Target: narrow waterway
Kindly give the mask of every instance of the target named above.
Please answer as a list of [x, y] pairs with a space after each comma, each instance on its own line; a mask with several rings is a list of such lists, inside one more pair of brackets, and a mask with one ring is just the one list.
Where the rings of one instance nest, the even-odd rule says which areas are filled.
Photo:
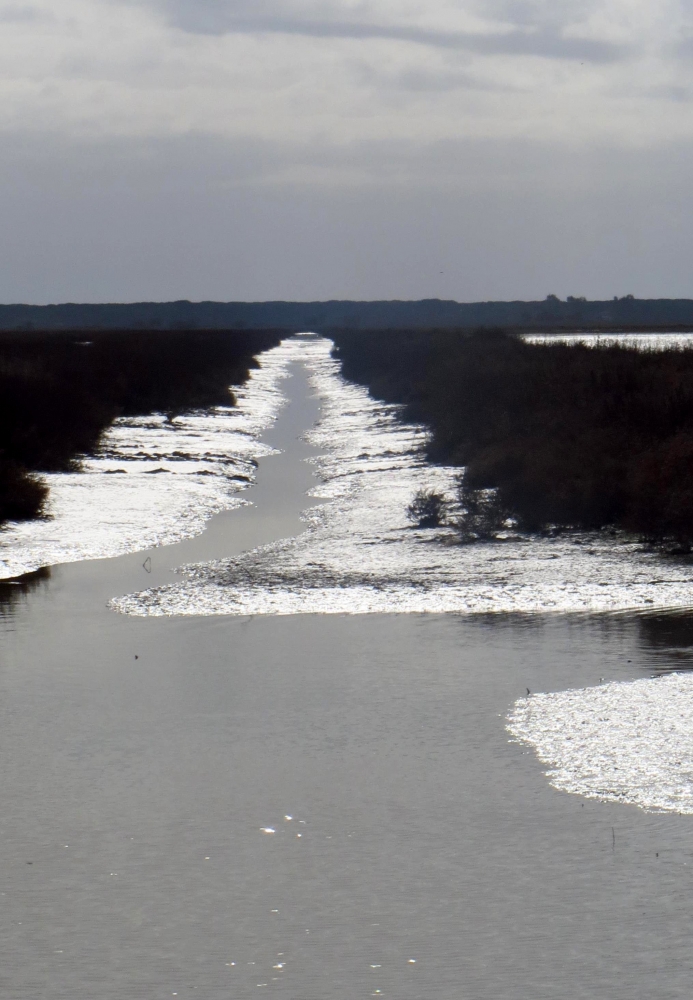
[[[55, 567], [25, 588], [3, 587], [0, 673], [0, 995], [9, 998], [250, 998], [265, 990], [285, 1000], [352, 1000], [363, 997], [493, 1000], [662, 1000], [690, 996], [693, 848], [691, 818], [566, 793], [552, 787], [533, 751], [509, 736], [505, 717], [525, 694], [611, 686], [692, 664], [693, 632], [687, 614], [516, 614], [358, 613], [347, 591], [353, 580], [330, 578], [328, 592], [344, 591], [344, 613], [259, 614], [215, 613], [146, 616], [116, 613], [106, 602], [139, 591], [158, 593], [180, 564], [226, 559], [306, 529], [299, 513], [310, 506], [319, 436], [310, 445], [299, 438], [317, 420], [318, 402], [297, 362], [277, 422], [263, 439], [282, 453], [261, 458], [255, 486], [242, 495], [253, 504], [217, 515], [195, 539], [134, 554]], [[400, 460], [395, 442], [388, 457], [393, 469]]]

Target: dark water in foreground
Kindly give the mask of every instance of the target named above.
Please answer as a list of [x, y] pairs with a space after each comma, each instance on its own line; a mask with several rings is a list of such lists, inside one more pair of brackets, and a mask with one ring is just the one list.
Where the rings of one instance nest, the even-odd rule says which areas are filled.
[[10, 603], [5, 587], [0, 672], [0, 996], [10, 998], [251, 998], [267, 992], [286, 1000], [383, 996], [407, 1000], [539, 1000], [689, 997], [692, 969], [693, 819], [582, 799], [550, 788], [532, 752], [508, 739], [504, 715], [525, 690], [553, 691], [688, 666], [693, 636], [687, 616], [608, 616], [302, 615], [279, 617], [133, 618], [107, 611], [107, 598], [168, 579], [167, 567], [239, 550], [298, 530], [311, 470], [297, 460], [308, 452], [295, 436], [314, 418], [314, 404], [298, 394], [270, 439], [288, 450], [261, 463], [258, 486], [247, 495], [258, 505], [218, 516], [201, 538], [152, 552], [151, 575], [141, 566], [146, 554], [60, 567]]

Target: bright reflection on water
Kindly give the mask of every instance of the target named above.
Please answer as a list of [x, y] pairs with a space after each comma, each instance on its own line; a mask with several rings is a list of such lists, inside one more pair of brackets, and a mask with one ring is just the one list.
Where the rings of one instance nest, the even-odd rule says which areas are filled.
[[589, 346], [620, 344], [627, 347], [635, 347], [641, 350], [653, 350], [658, 351], [676, 348], [693, 348], [693, 333], [672, 332], [668, 333], [622, 333], [608, 334], [597, 332], [580, 333], [542, 334], [525, 335], [523, 339], [531, 343], [559, 342], [569, 344], [582, 343]]
[[508, 718], [507, 728], [513, 736], [532, 745], [541, 761], [548, 766], [547, 776], [551, 784], [558, 789], [592, 798], [631, 804], [650, 810], [693, 814], [693, 675], [675, 673], [657, 678], [606, 684], [585, 689], [533, 695], [518, 700]]
[[113, 601], [114, 608], [133, 615], [169, 615], [418, 612], [585, 612], [691, 606], [692, 565], [645, 551], [631, 538], [604, 532], [572, 534], [554, 538], [516, 537], [500, 542], [464, 546], [447, 530], [414, 530], [407, 524], [406, 508], [418, 488], [431, 487], [453, 494], [459, 469], [427, 466], [422, 451], [424, 428], [399, 421], [397, 408], [374, 401], [362, 387], [344, 382], [330, 353], [331, 342], [322, 338], [289, 341], [276, 350], [280, 356], [305, 363], [322, 408], [321, 420], [308, 436], [321, 452], [315, 461], [321, 485], [313, 492], [325, 502], [307, 513], [308, 530], [296, 538], [286, 539], [232, 559], [185, 567], [183, 581]]
[[[592, 798], [633, 804], [649, 810], [693, 814], [693, 676], [684, 673], [663, 677], [564, 692], [536, 695], [517, 701], [508, 719], [508, 730], [516, 737], [532, 745], [541, 761], [549, 766], [547, 774], [553, 787]], [[690, 668], [693, 627], [690, 616], [644, 616], [638, 621], [643, 639], [659, 659], [654, 666], [660, 672]], [[693, 347], [693, 333], [644, 334], [586, 334], [538, 335], [525, 338], [538, 344], [548, 340], [591, 345], [619, 343], [646, 351]]]
[[[605, 617], [601, 620], [616, 641], [656, 676], [635, 681], [602, 683], [596, 686], [547, 694], [534, 694], [516, 701], [507, 719], [507, 729], [516, 739], [532, 746], [547, 769], [548, 780], [557, 789], [595, 799], [635, 805], [648, 811], [693, 814], [693, 673], [693, 617], [690, 613], [670, 612], [627, 616]], [[638, 634], [638, 652], [629, 648], [627, 636], [632, 623]]]
[[0, 533], [0, 578], [16, 577], [43, 566], [118, 555], [158, 545], [174, 543], [199, 533], [212, 514], [246, 503], [237, 494], [254, 480], [257, 459], [273, 452], [258, 437], [273, 422], [285, 398], [280, 389], [281, 380], [287, 376], [287, 352], [280, 347], [262, 355], [262, 367], [252, 372], [248, 383], [234, 389], [238, 405], [178, 416], [169, 422], [163, 414], [119, 419], [104, 437], [96, 457], [85, 459], [80, 472], [44, 476], [50, 488], [48, 520], [11, 523]]

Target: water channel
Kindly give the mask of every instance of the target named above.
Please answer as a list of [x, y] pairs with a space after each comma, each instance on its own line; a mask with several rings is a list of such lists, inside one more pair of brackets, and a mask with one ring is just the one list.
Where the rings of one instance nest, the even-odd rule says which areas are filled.
[[[408, 456], [419, 429], [396, 429], [389, 413], [377, 408], [367, 418], [387, 445], [371, 451], [356, 397], [341, 411], [346, 453], [331, 446], [330, 400], [295, 353], [287, 366], [286, 403], [261, 438], [267, 446], [245, 505], [216, 514], [196, 537], [111, 558], [69, 562], [0, 589], [0, 932], [3, 943], [0, 996], [11, 998], [248, 998], [269, 993], [285, 1000], [351, 1000], [362, 997], [445, 1000], [660, 1000], [690, 996], [693, 858], [692, 818], [676, 811], [692, 765], [675, 732], [663, 749], [679, 754], [679, 783], [657, 812], [638, 807], [647, 780], [657, 785], [659, 758], [646, 757], [648, 775], [637, 774], [628, 728], [615, 751], [628, 775], [621, 801], [609, 801], [593, 754], [605, 711], [590, 692], [604, 692], [610, 713], [625, 712], [612, 693], [632, 690], [626, 682], [660, 685], [665, 720], [687, 711], [687, 674], [677, 676], [678, 694], [665, 685], [693, 663], [693, 625], [685, 610], [626, 608], [608, 591], [616, 611], [545, 606], [556, 590], [548, 569], [534, 611], [516, 602], [532, 583], [520, 579], [504, 613], [435, 610], [450, 585], [449, 558], [386, 515], [429, 470]], [[591, 729], [573, 764], [541, 744], [557, 717], [566, 737], [590, 710]], [[569, 572], [605, 558], [609, 567], [632, 565], [633, 553], [584, 555], [582, 543]], [[549, 710], [536, 694], [589, 693]], [[685, 594], [689, 567], [671, 571], [670, 594]], [[354, 546], [377, 553], [356, 580]], [[644, 596], [662, 577], [636, 568]], [[407, 570], [401, 560], [418, 544], [427, 554]], [[173, 577], [172, 569], [211, 560], [215, 565]], [[497, 556], [463, 554], [463, 566]], [[545, 774], [553, 760], [559, 778]]]

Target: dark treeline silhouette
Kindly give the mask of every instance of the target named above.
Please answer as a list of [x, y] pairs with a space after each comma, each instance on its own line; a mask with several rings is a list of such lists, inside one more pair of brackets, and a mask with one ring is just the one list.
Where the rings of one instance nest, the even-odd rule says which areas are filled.
[[264, 302], [200, 302], [72, 303], [46, 305], [0, 304], [0, 329], [41, 329], [114, 328], [168, 329], [215, 328], [282, 329], [289, 332], [310, 331], [328, 333], [333, 329], [441, 328], [594, 329], [693, 329], [693, 299], [638, 299], [631, 295], [594, 301], [572, 296], [563, 301], [553, 294], [539, 301], [492, 301], [467, 303], [441, 299], [364, 301], [340, 300], [305, 302], [270, 301]]
[[431, 428], [430, 459], [465, 466], [466, 489], [497, 489], [499, 502], [529, 531], [558, 526], [594, 529], [613, 525], [684, 550], [693, 546], [693, 350], [641, 351], [626, 347], [552, 343], [532, 344], [503, 332], [393, 331], [385, 332], [341, 331], [333, 335], [345, 378], [367, 385], [375, 397], [405, 405], [408, 417], [426, 422]]
[[160, 411], [172, 416], [185, 410], [235, 402], [228, 386], [243, 382], [256, 364], [254, 355], [278, 343], [281, 335], [273, 330], [258, 331], [101, 331], [87, 333], [79, 331], [0, 333], [0, 523], [8, 519], [24, 519], [41, 516], [48, 489], [35, 473], [70, 470], [80, 454], [92, 452], [104, 430], [120, 415], [142, 415]]

